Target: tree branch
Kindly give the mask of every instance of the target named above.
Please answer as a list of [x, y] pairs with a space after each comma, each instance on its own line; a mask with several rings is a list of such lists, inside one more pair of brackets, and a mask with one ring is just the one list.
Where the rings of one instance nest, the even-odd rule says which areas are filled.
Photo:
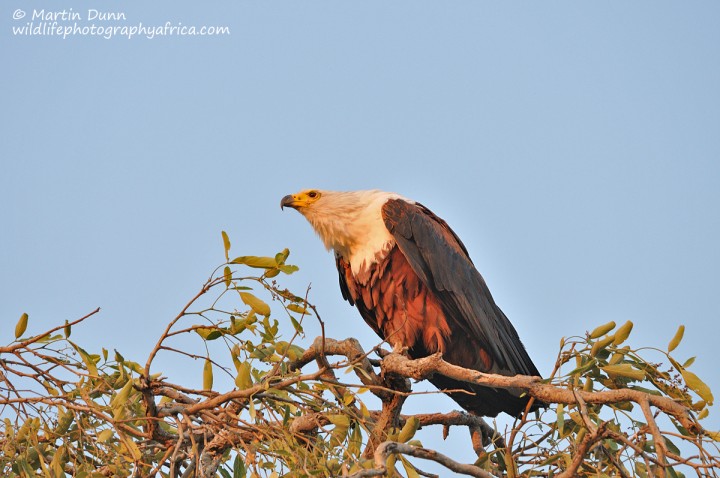
[[27, 348], [28, 346], [33, 344], [57, 331], [66, 327], [75, 325], [83, 321], [96, 314], [100, 311], [99, 307], [93, 311], [82, 317], [74, 321], [52, 328], [45, 332], [32, 337], [24, 341], [8, 346], [0, 347], [0, 354], [7, 353], [13, 353], [21, 349]]
[[[495, 476], [476, 466], [459, 463], [444, 455], [436, 451], [403, 443], [392, 441], [386, 441], [379, 445], [374, 455], [375, 469], [383, 473], [387, 471], [386, 466], [387, 458], [393, 454], [401, 454], [434, 461], [442, 465], [451, 471], [479, 478], [495, 478]], [[359, 476], [374, 476], [360, 474]], [[350, 475], [352, 477], [357, 475]]]
[[645, 400], [651, 405], [676, 418], [684, 428], [695, 434], [703, 434], [703, 428], [691, 415], [687, 408], [667, 397], [654, 395], [636, 390], [626, 389], [608, 390], [592, 392], [562, 388], [542, 382], [541, 378], [521, 375], [507, 376], [483, 373], [453, 365], [443, 360], [440, 353], [420, 359], [412, 360], [400, 354], [390, 353], [383, 360], [385, 370], [419, 380], [428, 378], [436, 372], [451, 378], [475, 384], [499, 388], [527, 390], [528, 394], [545, 403], [579, 404], [578, 396], [588, 403], [599, 404], [630, 402], [640, 404]]

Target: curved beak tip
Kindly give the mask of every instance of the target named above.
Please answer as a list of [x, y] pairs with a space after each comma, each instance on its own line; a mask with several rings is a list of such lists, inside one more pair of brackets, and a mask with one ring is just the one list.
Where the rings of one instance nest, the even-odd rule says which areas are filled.
[[293, 207], [293, 198], [291, 195], [287, 195], [282, 198], [282, 199], [280, 203], [281, 210], [284, 210], [284, 206]]

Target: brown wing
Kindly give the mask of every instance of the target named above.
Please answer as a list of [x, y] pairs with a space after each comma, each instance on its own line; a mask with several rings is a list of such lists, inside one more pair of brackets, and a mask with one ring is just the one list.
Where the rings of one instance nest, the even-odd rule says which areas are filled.
[[[365, 285], [357, 280], [352, 273], [349, 263], [340, 257], [336, 257], [343, 297], [356, 306], [363, 318], [379, 336], [394, 344], [399, 343], [407, 347], [412, 358], [421, 358], [440, 350], [448, 362], [465, 367], [482, 371], [498, 372], [489, 355], [471, 336], [451, 330], [437, 299], [419, 279], [412, 269], [399, 248], [395, 247], [386, 258], [365, 274]], [[463, 390], [467, 392], [452, 392], [447, 394], [466, 410], [481, 416], [495, 416], [503, 410], [512, 415], [518, 415], [526, 406], [527, 398], [519, 397], [517, 392], [473, 385], [436, 374], [430, 380], [439, 390]]]
[[423, 206], [395, 199], [387, 202], [383, 209], [385, 223], [411, 267], [438, 300], [453, 332], [451, 342], [453, 347], [470, 338], [489, 354], [497, 372], [507, 374], [540, 375], [521, 342], [516, 331], [505, 315], [495, 303], [483, 279], [470, 260], [464, 246], [447, 224]]
[[[350, 264], [340, 256], [336, 256], [340, 285], [344, 298], [357, 307], [361, 315], [377, 334], [392, 344], [400, 344], [409, 348], [410, 355], [416, 358], [440, 351], [450, 363], [476, 370], [509, 375], [521, 374], [539, 375], [508, 319], [494, 302], [484, 281], [472, 263], [463, 244], [445, 222], [423, 206], [400, 200], [390, 200], [382, 209], [386, 226], [397, 242], [385, 257], [356, 276], [352, 272]], [[496, 416], [501, 410], [515, 416], [524, 409], [528, 398], [518, 396], [519, 392], [471, 385], [436, 374], [430, 381], [441, 390], [460, 389], [471, 393], [449, 393], [463, 408], [479, 415]]]

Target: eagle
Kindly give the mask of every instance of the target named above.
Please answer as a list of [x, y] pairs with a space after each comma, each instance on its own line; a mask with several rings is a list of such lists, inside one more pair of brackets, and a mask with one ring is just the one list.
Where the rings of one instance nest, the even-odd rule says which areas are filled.
[[[443, 219], [421, 204], [394, 193], [372, 190], [343, 192], [310, 189], [282, 197], [281, 206], [295, 209], [307, 219], [328, 249], [334, 252], [343, 298], [356, 307], [367, 324], [385, 341], [394, 347], [406, 349], [410, 358], [421, 358], [440, 352], [446, 362], [469, 369], [508, 376], [521, 375], [540, 376], [510, 321], [496, 304], [483, 278], [475, 267], [464, 244]], [[525, 409], [530, 399], [520, 391], [480, 386], [434, 374], [430, 381], [467, 411], [480, 416], [497, 416], [501, 411], [518, 417]]]

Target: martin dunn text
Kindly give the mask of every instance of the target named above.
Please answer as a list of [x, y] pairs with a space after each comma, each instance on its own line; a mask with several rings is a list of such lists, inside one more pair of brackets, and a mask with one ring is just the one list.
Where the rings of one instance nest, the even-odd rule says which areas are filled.
[[117, 12], [105, 11], [94, 9], [89, 9], [83, 12], [76, 11], [72, 8], [59, 10], [33, 9], [31, 20], [58, 21], [110, 21], [127, 20], [126, 16], [124, 12]]

